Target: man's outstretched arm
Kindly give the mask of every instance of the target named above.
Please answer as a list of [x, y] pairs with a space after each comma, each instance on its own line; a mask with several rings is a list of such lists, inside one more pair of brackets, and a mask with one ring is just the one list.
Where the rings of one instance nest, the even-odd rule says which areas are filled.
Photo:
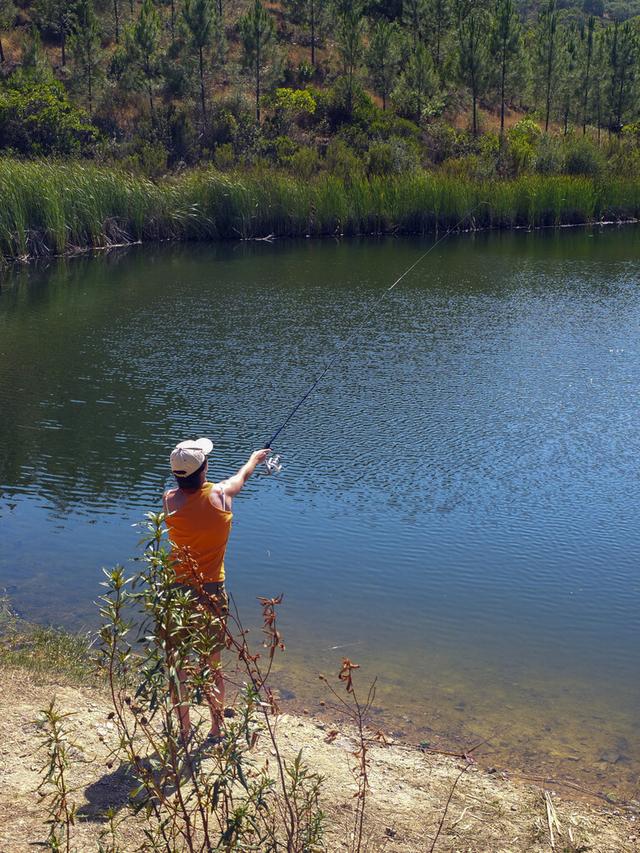
[[226, 480], [224, 484], [225, 494], [233, 499], [241, 490], [258, 465], [264, 462], [271, 450], [267, 449], [262, 449], [252, 453], [249, 459], [239, 470], [236, 474]]

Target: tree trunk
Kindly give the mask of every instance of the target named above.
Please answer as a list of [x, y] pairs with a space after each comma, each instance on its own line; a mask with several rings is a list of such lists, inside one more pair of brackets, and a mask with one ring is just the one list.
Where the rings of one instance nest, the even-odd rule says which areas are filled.
[[64, 23], [61, 28], [61, 58], [62, 66], [66, 68], [66, 28]]
[[547, 56], [546, 102], [545, 125], [545, 133], [548, 132], [550, 118], [551, 102], [551, 91], [553, 67], [553, 40], [550, 33], [550, 41]]
[[585, 78], [583, 102], [583, 136], [587, 135], [586, 134], [587, 119], [588, 99], [590, 79], [591, 59], [591, 47], [590, 47], [587, 59], [587, 64]]
[[0, 37], [0, 63], [4, 63], [5, 59], [5, 56], [3, 48], [1, 34]]
[[119, 12], [119, 0], [113, 0], [113, 6], [115, 22], [115, 40], [116, 44], [119, 44], [119, 33], [120, 29]]
[[175, 40], [175, 29], [176, 15], [175, 0], [171, 0], [170, 26], [172, 45]]
[[90, 117], [93, 112], [93, 90], [92, 71], [90, 62], [89, 60], [88, 71], [88, 90], [89, 112]]
[[620, 85], [617, 109], [616, 112], [616, 133], [619, 134], [622, 127], [622, 118], [624, 99], [625, 77], [625, 70], [623, 65], [620, 80]]
[[315, 0], [310, 0], [310, 25], [311, 47], [311, 64], [315, 69], [315, 60], [316, 62], [315, 53]]
[[258, 37], [256, 55], [256, 118], [259, 126], [261, 118], [260, 105], [260, 64], [261, 60], [260, 41], [260, 37]]
[[505, 90], [506, 68], [506, 40], [503, 40], [502, 62], [501, 69], [501, 116], [500, 133], [502, 142], [504, 138], [505, 116]]
[[202, 116], [203, 130], [206, 128], [206, 103], [204, 77], [204, 68], [203, 47], [199, 46], [199, 66], [200, 88]]

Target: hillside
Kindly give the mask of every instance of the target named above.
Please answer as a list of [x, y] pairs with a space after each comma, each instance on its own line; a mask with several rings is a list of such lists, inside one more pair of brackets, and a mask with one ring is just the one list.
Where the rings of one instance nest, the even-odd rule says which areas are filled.
[[88, 158], [153, 177], [205, 162], [224, 170], [271, 167], [303, 177], [326, 172], [344, 180], [430, 169], [478, 180], [527, 174], [638, 175], [640, 170], [640, 81], [638, 77], [639, 17], [623, 22], [613, 19], [635, 12], [640, 0], [606, 3], [602, 10], [594, 1], [550, 3], [480, 0], [334, 0], [329, 4], [300, 0], [261, 4], [260, 0], [144, 0], [0, 1], [0, 156]]

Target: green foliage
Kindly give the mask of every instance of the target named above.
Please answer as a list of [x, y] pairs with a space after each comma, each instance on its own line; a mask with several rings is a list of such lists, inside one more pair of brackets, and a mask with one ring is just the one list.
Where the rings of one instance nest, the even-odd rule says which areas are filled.
[[408, 145], [405, 140], [395, 138], [388, 142], [375, 142], [371, 144], [368, 151], [366, 171], [369, 176], [385, 176], [397, 174], [406, 174], [419, 166], [414, 147]]
[[565, 145], [564, 172], [569, 175], [583, 175], [593, 177], [599, 177], [604, 170], [604, 161], [601, 149], [587, 138], [581, 137], [574, 139], [569, 139]]
[[236, 163], [235, 153], [233, 147], [230, 143], [224, 143], [224, 144], [217, 146], [214, 153], [214, 160], [216, 167], [224, 171], [231, 169]]
[[240, 19], [239, 24], [244, 54], [244, 64], [251, 72], [254, 78], [255, 86], [256, 119], [259, 125], [261, 116], [260, 109], [260, 102], [264, 73], [271, 57], [271, 49], [274, 38], [275, 30], [273, 20], [262, 4], [260, 0], [254, 0], [248, 12]]
[[327, 149], [325, 158], [327, 169], [337, 178], [345, 184], [349, 184], [363, 177], [365, 173], [365, 169], [362, 161], [350, 147], [339, 138], [330, 143]]
[[79, 0], [76, 8], [70, 42], [76, 68], [77, 76], [86, 92], [87, 101], [90, 115], [93, 111], [96, 86], [101, 75], [100, 56], [100, 34], [92, 0]]
[[489, 36], [491, 20], [484, 5], [473, 0], [457, 0], [457, 25], [459, 45], [458, 64], [460, 77], [470, 91], [472, 99], [472, 132], [475, 137], [479, 130], [477, 107], [478, 100], [486, 90], [488, 84]]
[[393, 89], [400, 65], [400, 33], [397, 26], [381, 18], [372, 27], [369, 37], [369, 45], [366, 56], [368, 68], [375, 91], [382, 98], [383, 110], [386, 109], [387, 98]]
[[316, 108], [316, 102], [312, 94], [309, 90], [296, 90], [289, 88], [276, 88], [270, 105], [277, 111], [288, 114], [292, 116], [297, 116], [305, 114], [310, 115], [314, 115]]
[[[358, 234], [376, 232], [424, 233], [454, 225], [475, 202], [490, 201], [475, 217], [483, 227], [531, 226], [636, 217], [640, 214], [640, 179], [601, 179], [579, 176], [524, 175], [514, 180], [493, 179], [482, 153], [473, 153], [468, 136], [454, 140], [458, 155], [443, 162], [441, 174], [419, 170], [366, 178], [366, 160], [338, 139], [329, 144], [324, 165], [329, 174], [319, 174], [317, 179], [296, 173], [289, 177], [272, 168], [241, 175], [203, 169], [157, 183], [119, 171], [74, 163], [68, 165], [0, 160], [0, 256], [15, 257], [63, 252], [72, 246], [107, 246], [115, 242], [164, 239], [214, 240], [261, 236], [301, 236], [309, 234]], [[307, 159], [309, 175], [317, 164], [313, 154], [302, 155], [301, 149], [292, 155], [288, 168]]]
[[[113, 709], [111, 714], [119, 739], [114, 757], [123, 763], [136, 784], [131, 803], [119, 822], [123, 834], [136, 814], [136, 826], [142, 825], [150, 849], [263, 850], [320, 851], [324, 818], [320, 805], [322, 778], [307, 767], [300, 756], [289, 762], [282, 756], [274, 725], [275, 701], [268, 681], [274, 655], [284, 647], [279, 634], [276, 609], [282, 599], [262, 599], [264, 655], [251, 653], [245, 631], [235, 615], [223, 620], [219, 605], [196, 580], [194, 589], [176, 584], [170, 545], [163, 535], [164, 515], [149, 513], [145, 526], [145, 548], [138, 573], [127, 579], [121, 566], [105, 573], [105, 594], [100, 598], [99, 665], [109, 685]], [[235, 701], [232, 718], [223, 717], [213, 698], [221, 677], [218, 653], [226, 645], [245, 685]], [[210, 743], [204, 722], [190, 723], [185, 706], [204, 703], [217, 706], [218, 725], [225, 738], [219, 743]], [[254, 748], [260, 737], [266, 738], [273, 759], [266, 765], [255, 760]], [[59, 809], [59, 823], [66, 827], [68, 843], [73, 814]], [[134, 637], [141, 638], [134, 650]]]
[[321, 168], [321, 163], [319, 155], [316, 149], [307, 147], [302, 147], [293, 153], [289, 161], [289, 168], [292, 174], [303, 180], [308, 180], [318, 175]]
[[97, 132], [84, 111], [71, 103], [62, 85], [53, 79], [43, 82], [34, 82], [28, 74], [15, 74], [0, 91], [0, 149], [10, 149], [26, 156], [71, 156], [91, 152], [97, 140]]
[[151, 120], [155, 125], [156, 115], [154, 97], [160, 71], [160, 44], [161, 24], [159, 16], [152, 0], [143, 0], [137, 20], [126, 30], [125, 37], [126, 65], [131, 83], [135, 88], [146, 91], [148, 97]]

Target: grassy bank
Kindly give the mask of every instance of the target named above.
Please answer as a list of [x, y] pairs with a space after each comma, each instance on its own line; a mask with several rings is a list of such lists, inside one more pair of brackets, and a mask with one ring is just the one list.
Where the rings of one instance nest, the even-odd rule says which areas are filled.
[[464, 224], [472, 229], [553, 226], [640, 217], [640, 179], [600, 181], [584, 177], [552, 176], [525, 176], [509, 181], [480, 182], [425, 172], [344, 182], [332, 176], [310, 181], [293, 178], [276, 172], [222, 173], [207, 168], [153, 182], [121, 171], [80, 163], [23, 162], [0, 158], [0, 256], [6, 259], [44, 256], [138, 241], [159, 240], [215, 240], [343, 234], [425, 234], [452, 227], [475, 208]]

